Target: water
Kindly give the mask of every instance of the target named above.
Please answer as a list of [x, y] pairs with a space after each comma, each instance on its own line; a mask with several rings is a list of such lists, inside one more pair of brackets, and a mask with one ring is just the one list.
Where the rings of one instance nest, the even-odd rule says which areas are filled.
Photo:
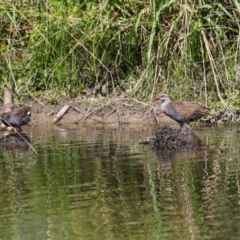
[[0, 152], [0, 239], [42, 239], [167, 239], [172, 240], [201, 239], [240, 239], [240, 134], [237, 127], [202, 127], [194, 128], [196, 133], [206, 144], [205, 150], [194, 152], [179, 152], [166, 155], [160, 155], [148, 146], [139, 144], [144, 138], [152, 135], [155, 127], [130, 126], [132, 125], [120, 126], [115, 125], [109, 126], [94, 126], [81, 126], [60, 127], [46, 126], [39, 128], [25, 128], [38, 155], [26, 146], [10, 148], [3, 147]]

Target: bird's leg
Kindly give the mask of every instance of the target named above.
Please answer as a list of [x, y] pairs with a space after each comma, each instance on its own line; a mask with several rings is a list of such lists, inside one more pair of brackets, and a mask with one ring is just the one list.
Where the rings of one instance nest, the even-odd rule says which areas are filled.
[[185, 123], [184, 122], [181, 126], [181, 129], [187, 129], [191, 131], [192, 131], [192, 129], [189, 124]]

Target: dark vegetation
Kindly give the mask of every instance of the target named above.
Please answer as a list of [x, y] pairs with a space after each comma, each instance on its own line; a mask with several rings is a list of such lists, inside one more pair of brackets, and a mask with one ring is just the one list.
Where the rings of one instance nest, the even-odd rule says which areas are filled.
[[240, 71], [239, 54], [240, 32], [240, 5], [238, 0], [194, 1], [171, 0], [159, 1], [152, 0], [148, 1], [98, 1], [56, 0], [42, 1], [38, 0], [14, 1], [9, 0], [1, 3], [0, 62], [0, 86], [13, 89], [16, 98], [21, 99], [28, 96], [37, 97], [41, 96], [53, 103], [58, 102], [64, 97], [93, 96], [115, 97], [121, 95], [133, 97], [147, 102], [157, 93], [163, 91], [168, 92], [177, 99], [196, 101], [209, 106], [221, 109], [229, 108], [237, 113], [240, 109]]

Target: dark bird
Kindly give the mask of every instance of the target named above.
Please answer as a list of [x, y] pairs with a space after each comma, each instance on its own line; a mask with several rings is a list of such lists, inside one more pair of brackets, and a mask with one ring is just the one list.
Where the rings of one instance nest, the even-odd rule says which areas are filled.
[[23, 126], [27, 124], [31, 119], [31, 107], [21, 107], [8, 112], [2, 113], [0, 116], [2, 121], [5, 126], [10, 126], [12, 127], [21, 129], [21, 126]]
[[188, 124], [187, 125], [191, 122], [199, 119], [202, 117], [209, 115], [215, 115], [216, 113], [211, 112], [209, 108], [205, 107], [202, 106], [196, 103], [181, 101], [177, 101], [173, 99], [170, 95], [166, 94], [160, 94], [160, 95], [154, 98], [153, 101], [157, 101], [161, 100], [162, 101], [161, 108], [162, 112], [180, 124], [181, 128], [184, 124]]

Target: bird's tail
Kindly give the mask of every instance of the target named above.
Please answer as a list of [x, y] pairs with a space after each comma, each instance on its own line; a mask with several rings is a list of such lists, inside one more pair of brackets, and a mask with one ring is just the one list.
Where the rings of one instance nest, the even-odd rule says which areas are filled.
[[215, 116], [220, 114], [220, 113], [214, 110], [211, 110], [209, 113], [209, 115]]

